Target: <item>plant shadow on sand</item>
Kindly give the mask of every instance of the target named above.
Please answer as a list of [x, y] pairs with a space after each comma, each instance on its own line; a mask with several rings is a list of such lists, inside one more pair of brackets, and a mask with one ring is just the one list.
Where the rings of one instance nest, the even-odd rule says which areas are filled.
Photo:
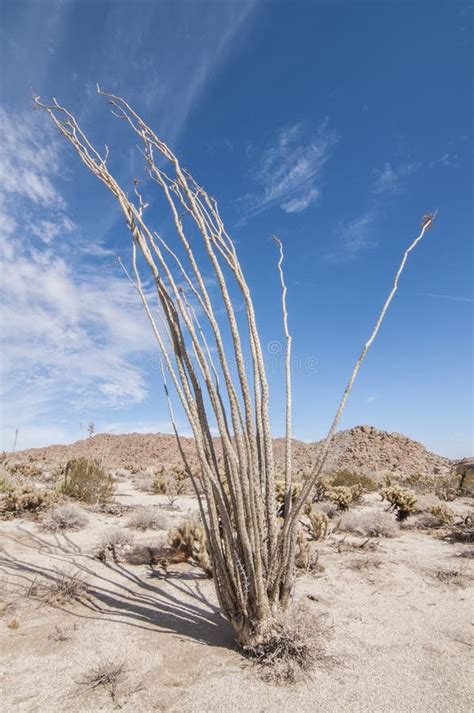
[[80, 603], [70, 607], [55, 605], [60, 609], [73, 617], [108, 621], [138, 628], [172, 634], [204, 644], [217, 647], [238, 650], [230, 625], [220, 614], [219, 608], [209, 601], [202, 589], [202, 582], [209, 580], [197, 570], [182, 569], [168, 572], [167, 576], [159, 579], [157, 570], [150, 569], [145, 578], [135, 572], [133, 567], [120, 563], [104, 562], [96, 565], [92, 555], [83, 551], [65, 535], [54, 535], [54, 542], [18, 526], [19, 537], [3, 535], [13, 546], [17, 545], [48, 557], [48, 564], [32, 563], [11, 554], [3, 546], [0, 556], [0, 572], [11, 580], [19, 596], [25, 595], [36, 580], [50, 582], [55, 580], [59, 567], [73, 568], [86, 578], [89, 585], [87, 595]]

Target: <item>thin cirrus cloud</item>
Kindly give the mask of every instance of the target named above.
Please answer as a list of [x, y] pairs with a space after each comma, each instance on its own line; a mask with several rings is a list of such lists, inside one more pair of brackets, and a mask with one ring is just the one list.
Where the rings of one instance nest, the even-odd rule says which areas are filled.
[[372, 207], [366, 211], [348, 220], [339, 222], [334, 230], [334, 239], [332, 249], [325, 251], [322, 255], [322, 261], [326, 263], [335, 265], [347, 263], [357, 258], [360, 254], [368, 249], [376, 247], [377, 242], [373, 234], [377, 216], [376, 208]]
[[[59, 421], [58, 438], [69, 429], [63, 427], [73, 413], [100, 407], [116, 408], [143, 401], [148, 392], [144, 375], [148, 356], [154, 351], [154, 341], [134, 291], [126, 281], [97, 264], [91, 265], [82, 260], [80, 251], [75, 250], [76, 229], [67, 213], [67, 206], [55, 185], [61, 162], [60, 147], [49, 132], [45, 135], [31, 117], [11, 116], [3, 110], [0, 115], [3, 147], [0, 163], [1, 188], [0, 195], [0, 255], [3, 265], [0, 287], [0, 321], [2, 337], [2, 359], [0, 365], [0, 387], [2, 407], [2, 440], [5, 447], [11, 447], [11, 435], [17, 427], [22, 431], [24, 447], [42, 440], [37, 429], [39, 422], [44, 433], [53, 431]], [[71, 240], [60, 240], [67, 233]]]
[[372, 193], [379, 196], [384, 195], [397, 193], [402, 190], [403, 180], [408, 176], [414, 173], [417, 169], [417, 165], [409, 161], [398, 166], [393, 166], [390, 162], [386, 162], [382, 169], [376, 169], [374, 183], [372, 189]]
[[328, 128], [325, 120], [314, 135], [306, 136], [302, 124], [297, 124], [280, 130], [274, 143], [265, 149], [257, 160], [252, 172], [253, 179], [259, 187], [256, 192], [243, 196], [239, 201], [243, 214], [241, 223], [274, 206], [278, 206], [286, 213], [301, 213], [320, 198], [322, 174], [324, 168], [331, 156], [332, 151], [338, 139], [335, 133]]
[[374, 170], [372, 183], [369, 189], [368, 207], [359, 214], [348, 219], [340, 221], [335, 225], [333, 246], [322, 254], [322, 261], [331, 264], [344, 264], [355, 259], [368, 250], [377, 247], [378, 241], [375, 235], [375, 229], [383, 214], [384, 208], [390, 197], [401, 192], [404, 187], [404, 183], [407, 178], [418, 170], [419, 164], [412, 162], [406, 162], [395, 165], [387, 161], [382, 167]]

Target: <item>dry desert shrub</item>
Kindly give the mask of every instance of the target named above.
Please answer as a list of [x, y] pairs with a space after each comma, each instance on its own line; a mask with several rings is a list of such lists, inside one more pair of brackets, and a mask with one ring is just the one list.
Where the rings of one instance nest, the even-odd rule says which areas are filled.
[[325, 660], [323, 642], [324, 634], [320, 619], [314, 617], [307, 608], [299, 604], [280, 614], [273, 623], [272, 634], [265, 643], [248, 651], [249, 657], [256, 660], [261, 667], [260, 673], [265, 681], [282, 685], [293, 684], [308, 676], [317, 662]]
[[134, 487], [141, 492], [152, 494], [154, 492], [153, 488], [154, 480], [154, 474], [147, 472], [141, 472], [137, 473], [133, 479]]
[[80, 510], [73, 506], [69, 505], [64, 505], [62, 506], [56, 507], [46, 514], [41, 523], [42, 529], [53, 532], [65, 530], [80, 530], [88, 524], [88, 519]]
[[399, 533], [399, 526], [392, 516], [388, 513], [383, 511], [376, 511], [372, 512], [356, 512], [346, 513], [341, 519], [338, 525], [338, 529], [344, 532], [354, 533], [362, 536], [378, 538], [383, 537], [389, 538], [396, 537]]
[[474, 558], [474, 547], [468, 547], [458, 552], [457, 556], [461, 558], [472, 559]]
[[147, 565], [150, 567], [165, 563], [169, 560], [169, 555], [168, 548], [161, 542], [156, 542], [150, 541], [148, 542], [142, 542], [132, 545], [125, 553], [125, 558], [128, 563], [132, 565]]
[[457, 473], [453, 473], [448, 476], [441, 477], [436, 479], [436, 483], [434, 491], [438, 498], [447, 502], [453, 502], [461, 493], [461, 479]]
[[54, 502], [55, 498], [54, 494], [48, 491], [38, 489], [33, 486], [27, 485], [17, 485], [7, 490], [0, 504], [0, 511], [17, 515], [26, 512], [36, 512], [51, 506]]
[[148, 507], [136, 511], [129, 519], [127, 523], [127, 527], [144, 531], [148, 529], [161, 530], [168, 530], [170, 526], [170, 517], [156, 508], [152, 507]]
[[329, 501], [324, 502], [318, 502], [317, 505], [318, 511], [325, 513], [330, 520], [334, 519], [335, 517], [340, 515], [340, 512], [335, 504]]
[[364, 492], [371, 492], [377, 490], [377, 484], [375, 480], [369, 476], [348, 471], [339, 471], [330, 475], [330, 484], [333, 486], [340, 486], [351, 487], [361, 485]]
[[118, 528], [112, 528], [103, 534], [97, 546], [95, 557], [104, 562], [111, 558], [116, 563], [125, 559], [133, 544], [133, 537], [130, 533]]
[[474, 512], [470, 511], [459, 521], [454, 523], [449, 529], [448, 533], [446, 535], [446, 539], [451, 542], [468, 543], [474, 543]]
[[17, 462], [8, 462], [4, 464], [6, 468], [12, 476], [18, 476], [28, 478], [35, 478], [42, 475], [42, 468], [37, 464], [31, 461], [27, 462], [21, 461], [22, 462], [15, 461]]
[[0, 473], [0, 493], [5, 493], [7, 492], [13, 488], [13, 483], [9, 477], [4, 473]]
[[60, 487], [60, 491], [65, 495], [78, 500], [89, 503], [105, 503], [112, 497], [115, 489], [112, 476], [107, 472], [98, 460], [89, 459], [84, 457], [69, 460], [65, 469], [64, 480]]

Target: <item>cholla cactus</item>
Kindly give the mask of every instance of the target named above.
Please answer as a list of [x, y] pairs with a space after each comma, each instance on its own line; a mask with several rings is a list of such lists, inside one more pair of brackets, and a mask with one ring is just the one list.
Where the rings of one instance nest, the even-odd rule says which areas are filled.
[[329, 523], [329, 519], [327, 514], [323, 512], [314, 510], [310, 505], [305, 508], [305, 513], [310, 521], [310, 530], [311, 534], [316, 541], [322, 538], [327, 534]]
[[186, 482], [188, 478], [188, 474], [184, 468], [175, 467], [172, 472], [172, 476], [174, 483], [174, 488], [176, 492], [176, 495], [180, 495], [184, 493], [186, 489]]
[[364, 488], [362, 483], [358, 483], [351, 486], [350, 487], [352, 498], [352, 502], [356, 502], [360, 500], [362, 496]]
[[315, 485], [313, 497], [312, 498], [313, 502], [319, 502], [324, 500], [328, 497], [328, 493], [331, 488], [330, 482], [328, 478], [321, 476], [317, 481]]
[[353, 496], [350, 488], [343, 486], [336, 486], [328, 489], [328, 498], [337, 505], [339, 510], [347, 510], [353, 501]]
[[408, 517], [413, 511], [417, 501], [415, 496], [412, 492], [402, 489], [399, 485], [389, 486], [391, 487], [382, 488], [380, 492], [383, 500], [387, 500], [390, 504], [388, 509], [396, 512], [397, 519], [401, 521]]
[[208, 576], [212, 576], [212, 568], [206, 542], [205, 531], [203, 527], [192, 520], [188, 520], [179, 527], [169, 533], [168, 538], [168, 542], [173, 549], [183, 554], [186, 559], [194, 560], [205, 571]]
[[[285, 500], [285, 482], [280, 480], [275, 482], [275, 499], [278, 504], [283, 504]], [[302, 487], [302, 483], [295, 483], [292, 485], [291, 498], [292, 504], [298, 498], [301, 492]]]
[[444, 504], [429, 507], [427, 511], [433, 518], [433, 522], [439, 527], [448, 527], [452, 525], [454, 521], [455, 514], [453, 510]]
[[297, 536], [296, 565], [298, 569], [308, 570], [311, 560], [311, 555], [309, 542], [308, 542], [303, 529], [300, 529]]
[[166, 494], [167, 489], [167, 485], [165, 477], [165, 470], [163, 466], [161, 469], [156, 471], [154, 476], [153, 483], [153, 492], [156, 494]]

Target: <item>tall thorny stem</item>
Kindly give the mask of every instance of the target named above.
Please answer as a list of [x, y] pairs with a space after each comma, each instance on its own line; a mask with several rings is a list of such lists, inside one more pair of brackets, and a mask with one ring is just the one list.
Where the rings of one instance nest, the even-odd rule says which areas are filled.
[[[54, 100], [50, 106], [35, 98], [36, 107], [46, 111], [62, 135], [70, 142], [85, 165], [117, 199], [132, 237], [132, 270], [128, 270], [119, 257], [118, 261], [142, 302], [157, 342], [167, 403], [184, 465], [196, 492], [206, 534], [216, 590], [222, 612], [234, 626], [241, 645], [255, 650], [271, 636], [278, 610], [287, 605], [294, 583], [295, 548], [301, 510], [323, 469], [332, 440], [360, 366], [376, 336], [398, 286], [408, 255], [431, 225], [434, 215], [425, 218], [421, 233], [406, 251], [377, 323], [356, 364], [315, 467], [305, 483], [298, 499], [292, 505], [291, 346], [286, 300], [287, 289], [283, 271], [283, 247], [279, 238], [273, 238], [279, 250], [278, 269], [282, 291], [283, 328], [286, 340], [285, 372], [286, 386], [285, 503], [282, 522], [277, 519], [272, 438], [269, 415], [269, 390], [262, 348], [252, 299], [234, 244], [224, 226], [216, 203], [182, 166], [172, 151], [122, 98], [97, 88], [99, 94], [108, 99], [114, 115], [126, 122], [139, 139], [149, 179], [159, 187], [170, 211], [177, 240], [174, 246], [150, 227], [145, 215], [148, 206], [141, 193], [139, 180], [134, 179], [134, 198], [130, 198], [108, 167], [109, 148], [102, 157], [84, 134], [73, 114]], [[168, 387], [168, 376], [192, 428], [200, 470], [192, 472], [182, 449]], [[196, 238], [190, 239], [183, 218], [189, 220], [200, 237], [200, 248], [209, 261], [220, 296], [210, 295], [197, 255]], [[231, 292], [236, 286], [244, 305], [245, 333], [239, 325]], [[154, 292], [144, 288], [140, 272], [138, 253], [153, 277]], [[220, 436], [220, 451], [216, 450], [213, 426]], [[225, 346], [223, 327], [230, 336], [231, 350]], [[251, 369], [247, 368], [245, 354], [249, 350]], [[157, 299], [158, 310], [150, 304]]]

